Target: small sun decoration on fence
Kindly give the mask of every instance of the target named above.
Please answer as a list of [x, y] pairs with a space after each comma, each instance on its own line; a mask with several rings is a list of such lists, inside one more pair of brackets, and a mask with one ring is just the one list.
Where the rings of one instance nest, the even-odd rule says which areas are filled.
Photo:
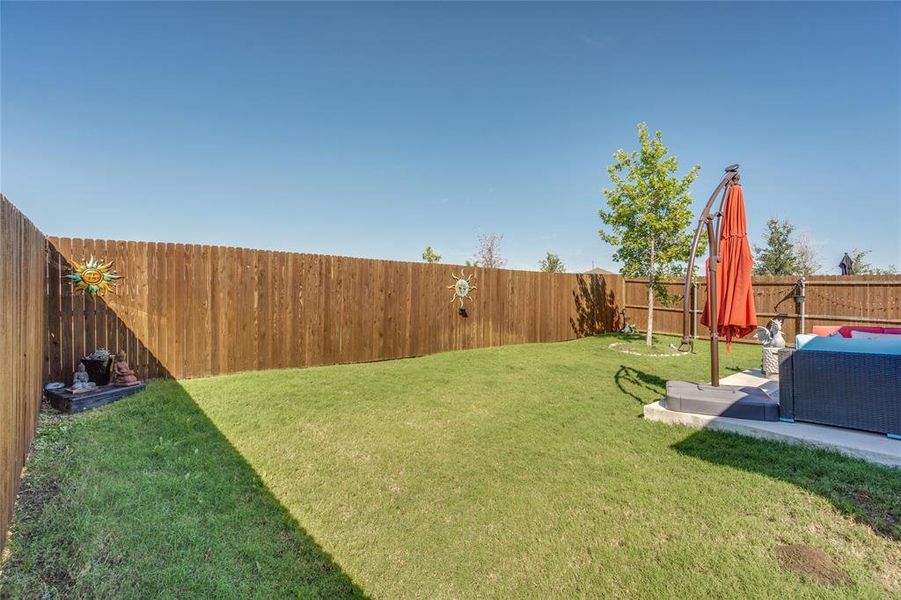
[[80, 263], [75, 261], [72, 273], [65, 275], [76, 291], [81, 290], [93, 297], [97, 295], [103, 296], [108, 291], [115, 293], [116, 280], [123, 278], [112, 269], [113, 261], [106, 261], [102, 259], [95, 259], [92, 255], [89, 260]]
[[475, 275], [471, 274], [468, 278], [462, 270], [459, 277], [451, 273], [455, 282], [447, 287], [454, 291], [451, 301], [452, 305], [456, 301], [460, 302], [459, 310], [460, 316], [467, 316], [463, 301], [468, 300], [472, 301], [471, 293], [477, 289], [471, 282]]

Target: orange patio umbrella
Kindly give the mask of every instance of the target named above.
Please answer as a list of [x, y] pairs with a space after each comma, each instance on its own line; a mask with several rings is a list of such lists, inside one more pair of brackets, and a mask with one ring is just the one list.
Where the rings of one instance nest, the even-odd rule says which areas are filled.
[[[687, 265], [683, 299], [683, 333], [680, 351], [688, 347], [693, 350], [689, 301], [695, 262], [701, 237], [706, 232], [710, 257], [707, 263], [707, 277], [708, 297], [700, 321], [710, 329], [711, 385], [681, 381], [668, 381], [666, 387], [665, 408], [679, 412], [770, 421], [779, 420], [779, 403], [759, 388], [743, 385], [719, 385], [719, 339], [723, 338], [728, 342], [756, 330], [756, 315], [751, 284], [752, 259], [748, 241], [743, 191], [739, 182], [738, 163], [726, 167], [724, 175], [702, 210], [694, 235]], [[722, 190], [722, 199], [718, 210], [713, 211], [713, 205]]]
[[715, 286], [708, 286], [708, 296], [699, 322], [710, 327], [710, 287], [714, 287], [716, 297], [715, 308], [715, 326], [718, 337], [726, 340], [728, 349], [733, 339], [743, 337], [757, 330], [756, 313], [751, 281], [753, 261], [747, 235], [745, 207], [742, 186], [736, 182], [729, 186], [720, 221], [717, 248], [712, 248], [711, 255], [720, 258], [719, 264], [708, 265], [708, 273], [715, 273]]

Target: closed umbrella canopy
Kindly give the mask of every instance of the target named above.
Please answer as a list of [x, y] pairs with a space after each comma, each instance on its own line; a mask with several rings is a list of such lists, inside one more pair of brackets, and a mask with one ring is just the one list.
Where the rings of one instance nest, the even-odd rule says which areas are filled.
[[[756, 313], [751, 282], [753, 261], [747, 235], [745, 207], [742, 186], [736, 183], [729, 188], [721, 218], [718, 254], [722, 259], [716, 271], [716, 307], [717, 334], [729, 344], [735, 338], [742, 338], [757, 329]], [[707, 327], [710, 323], [710, 299], [708, 290], [708, 296], [700, 321]]]

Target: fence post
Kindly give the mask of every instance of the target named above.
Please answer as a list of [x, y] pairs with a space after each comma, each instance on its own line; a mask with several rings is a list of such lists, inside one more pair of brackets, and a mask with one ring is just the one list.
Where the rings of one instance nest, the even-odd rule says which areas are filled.
[[798, 310], [800, 317], [799, 333], [804, 334], [805, 332], [806, 310], [806, 280], [803, 276], [798, 282], [798, 293], [794, 296], [799, 306]]

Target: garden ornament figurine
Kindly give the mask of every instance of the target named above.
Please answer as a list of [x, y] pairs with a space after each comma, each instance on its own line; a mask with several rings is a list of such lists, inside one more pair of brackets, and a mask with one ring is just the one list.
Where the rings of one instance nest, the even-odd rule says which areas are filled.
[[114, 366], [114, 374], [113, 385], [118, 386], [127, 386], [136, 385], [140, 383], [134, 373], [129, 367], [126, 360], [126, 353], [121, 349], [116, 355]]
[[78, 370], [73, 374], [73, 385], [68, 390], [73, 393], [81, 393], [87, 391], [96, 387], [96, 383], [90, 381], [88, 373], [86, 371], [84, 364], [79, 364]]
[[620, 330], [621, 333], [629, 335], [635, 332], [634, 328], [629, 324], [627, 317], [625, 308], [620, 310], [623, 325]]
[[761, 369], [765, 376], [770, 377], [776, 377], [779, 373], [779, 361], [778, 354], [780, 349], [786, 346], [785, 340], [782, 333], [782, 321], [774, 319], [769, 322], [768, 328], [758, 327], [756, 335], [757, 339], [763, 343]]
[[758, 327], [756, 337], [763, 343], [764, 347], [771, 348], [784, 348], [786, 344], [782, 332], [782, 322], [777, 319], [773, 319], [768, 324], [767, 328], [762, 327]]

